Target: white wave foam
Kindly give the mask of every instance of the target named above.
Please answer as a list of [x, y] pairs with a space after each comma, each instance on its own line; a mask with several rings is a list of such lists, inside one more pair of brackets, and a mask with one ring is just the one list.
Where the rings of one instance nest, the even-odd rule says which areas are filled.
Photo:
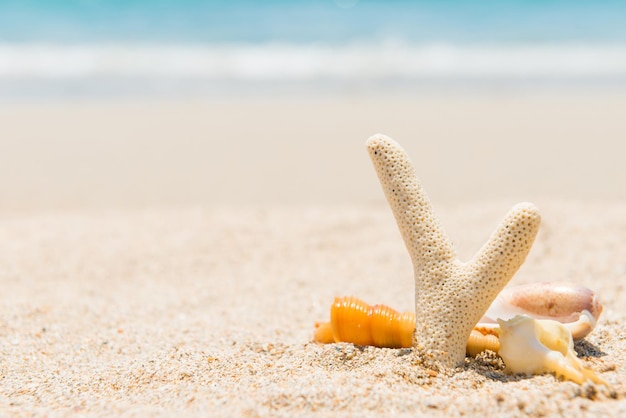
[[343, 46], [270, 44], [262, 45], [126, 45], [122, 44], [69, 46], [34, 44], [0, 44], [0, 79], [66, 79], [100, 77], [154, 77], [199, 78], [210, 80], [278, 81], [282, 80], [301, 81], [327, 78], [338, 79], [348, 78], [379, 79], [383, 78], [458, 77], [480, 78], [491, 77], [587, 77], [626, 76], [626, 45], [529, 45], [523, 46], [503, 45], [466, 46], [444, 45], [410, 45], [399, 43], [381, 43], [377, 44], [356, 44]]

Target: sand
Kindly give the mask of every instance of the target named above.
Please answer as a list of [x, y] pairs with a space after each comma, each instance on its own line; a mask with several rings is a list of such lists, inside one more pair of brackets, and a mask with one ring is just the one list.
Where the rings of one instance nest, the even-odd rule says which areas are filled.
[[[219, 103], [86, 103], [4, 105], [0, 111], [4, 143], [11, 152], [0, 155], [3, 198], [0, 221], [0, 415], [85, 416], [491, 416], [623, 416], [626, 412], [626, 363], [622, 357], [626, 344], [626, 190], [621, 140], [626, 132], [619, 115], [626, 100], [617, 96], [595, 97], [459, 97], [377, 102], [352, 99], [321, 101]], [[385, 303], [402, 310], [413, 309], [413, 278], [409, 259], [363, 146], [368, 135], [382, 130], [407, 145], [437, 213], [463, 258], [470, 258], [514, 202], [531, 199], [543, 212], [543, 224], [531, 253], [512, 284], [564, 279], [594, 288], [605, 307], [600, 324], [576, 349], [584, 362], [612, 385], [612, 389], [559, 381], [550, 375], [528, 377], [506, 375], [501, 361], [493, 355], [467, 360], [464, 366], [452, 371], [426, 369], [418, 352], [338, 344], [319, 345], [312, 342], [313, 322], [326, 319], [333, 296], [356, 295], [372, 303]], [[512, 139], [499, 143], [507, 132]]]
[[3, 209], [133, 206], [190, 205], [359, 204], [381, 201], [379, 185], [364, 147], [365, 139], [376, 133], [385, 133], [401, 143], [413, 158], [434, 202], [472, 201], [497, 197], [523, 201], [543, 197], [575, 199], [626, 199], [626, 155], [625, 93], [617, 94], [504, 95], [500, 94], [400, 97], [289, 98], [164, 102], [79, 102], [27, 104], [0, 104], [0, 138], [3, 148], [0, 154], [0, 186]]

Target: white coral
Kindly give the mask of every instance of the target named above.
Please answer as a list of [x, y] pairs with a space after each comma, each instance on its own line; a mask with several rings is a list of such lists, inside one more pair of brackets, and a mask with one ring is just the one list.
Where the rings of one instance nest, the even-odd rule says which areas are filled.
[[498, 294], [521, 266], [532, 245], [540, 224], [540, 215], [536, 207], [529, 203], [518, 204], [510, 211], [480, 251], [468, 262], [463, 262], [458, 259], [455, 251], [433, 214], [429, 200], [422, 186], [417, 180], [413, 165], [403, 148], [385, 135], [376, 135], [367, 140], [367, 148], [412, 260], [415, 276], [415, 287], [416, 329], [413, 342], [433, 352], [442, 365], [451, 367], [461, 363], [465, 355], [466, 344], [471, 331]]

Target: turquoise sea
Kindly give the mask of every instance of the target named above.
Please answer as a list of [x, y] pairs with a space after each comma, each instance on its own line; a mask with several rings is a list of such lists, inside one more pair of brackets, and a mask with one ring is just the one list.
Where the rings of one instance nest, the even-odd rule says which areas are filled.
[[410, 1], [404, 0], [212, 0], [0, 0], [0, 97], [59, 95], [69, 96], [135, 94], [144, 95], [211, 94], [281, 87], [310, 89], [373, 86], [452, 85], [456, 83], [499, 84], [586, 83], [604, 85], [626, 85], [626, 1], [534, 0], [519, 1], [471, 0]]

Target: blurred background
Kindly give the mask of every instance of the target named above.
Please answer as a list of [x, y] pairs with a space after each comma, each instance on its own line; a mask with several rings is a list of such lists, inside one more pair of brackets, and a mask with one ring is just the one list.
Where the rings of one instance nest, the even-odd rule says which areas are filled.
[[563, 0], [529, 1], [277, 0], [270, 1], [130, 0], [0, 0], [0, 210], [105, 206], [271, 204], [360, 204], [383, 199], [363, 146], [366, 137], [381, 131], [400, 141], [415, 159], [419, 174], [433, 198], [444, 200], [554, 196], [577, 199], [626, 199], [626, 169], [624, 163], [626, 106], [626, 2]]
[[313, 0], [4, 0], [0, 1], [0, 92], [4, 99], [49, 96], [77, 97], [122, 95], [163, 96], [265, 93], [298, 88], [312, 92], [382, 90], [474, 83], [509, 85], [582, 83], [609, 84], [626, 80], [626, 3], [619, 1], [546, 0], [542, 1]]

